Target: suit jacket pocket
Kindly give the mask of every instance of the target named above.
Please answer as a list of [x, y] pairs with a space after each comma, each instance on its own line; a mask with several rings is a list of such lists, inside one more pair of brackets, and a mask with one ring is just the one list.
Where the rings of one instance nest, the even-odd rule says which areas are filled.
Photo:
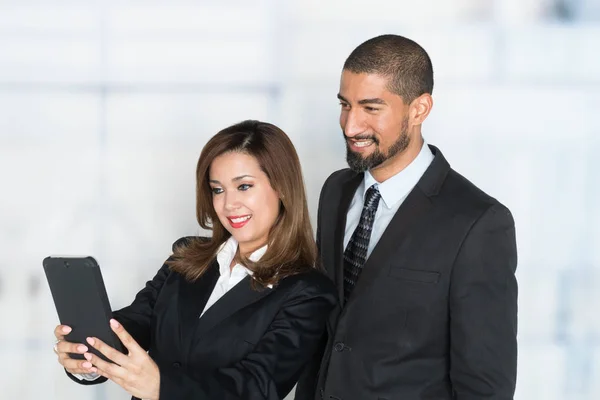
[[400, 279], [408, 281], [424, 283], [437, 283], [440, 277], [440, 273], [435, 271], [413, 270], [414, 269], [397, 268], [392, 266], [389, 272], [389, 276]]

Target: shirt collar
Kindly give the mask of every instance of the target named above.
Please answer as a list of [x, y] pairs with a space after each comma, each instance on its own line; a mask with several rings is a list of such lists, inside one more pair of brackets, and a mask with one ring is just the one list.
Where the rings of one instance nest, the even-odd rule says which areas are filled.
[[415, 159], [406, 167], [398, 173], [385, 181], [381, 183], [377, 182], [369, 171], [365, 171], [362, 186], [363, 203], [366, 192], [372, 185], [377, 184], [382, 199], [386, 208], [390, 209], [407, 196], [421, 178], [431, 163], [434, 157], [426, 142], [424, 141], [421, 150]]
[[[237, 240], [232, 235], [227, 241], [222, 244], [218, 251], [216, 256], [219, 267], [220, 275], [229, 275], [231, 270], [230, 265], [236, 254], [238, 246]], [[259, 261], [262, 256], [267, 252], [268, 245], [264, 245], [264, 246], [256, 250], [248, 257], [250, 261], [255, 262]], [[241, 266], [250, 276], [254, 273], [243, 266]]]

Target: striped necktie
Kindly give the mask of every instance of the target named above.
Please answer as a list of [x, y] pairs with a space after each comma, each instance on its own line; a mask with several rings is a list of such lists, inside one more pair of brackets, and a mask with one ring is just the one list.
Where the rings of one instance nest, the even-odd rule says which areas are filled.
[[374, 184], [367, 190], [363, 207], [359, 222], [344, 252], [344, 299], [347, 301], [359, 277], [367, 258], [367, 252], [369, 245], [371, 233], [375, 216], [381, 196], [376, 184]]

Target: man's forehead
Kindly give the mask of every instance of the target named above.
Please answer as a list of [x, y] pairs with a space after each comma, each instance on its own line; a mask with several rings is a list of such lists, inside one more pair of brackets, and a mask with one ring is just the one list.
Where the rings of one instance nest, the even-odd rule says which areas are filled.
[[345, 69], [342, 73], [341, 78], [341, 82], [367, 82], [373, 84], [379, 84], [386, 85], [389, 81], [390, 77], [379, 73], [371, 72], [355, 72]]
[[356, 73], [345, 70], [341, 78], [339, 91], [339, 95], [349, 100], [358, 101], [368, 98], [373, 98], [377, 97], [384, 98], [399, 97], [398, 95], [390, 91], [388, 85], [389, 79], [379, 74], [371, 73]]

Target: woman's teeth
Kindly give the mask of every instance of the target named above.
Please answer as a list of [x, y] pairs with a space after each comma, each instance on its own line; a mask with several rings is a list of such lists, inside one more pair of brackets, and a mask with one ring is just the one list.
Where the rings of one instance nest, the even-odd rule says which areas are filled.
[[240, 223], [248, 220], [252, 216], [243, 216], [245, 217], [236, 218], [232, 218], [231, 221], [235, 223]]

